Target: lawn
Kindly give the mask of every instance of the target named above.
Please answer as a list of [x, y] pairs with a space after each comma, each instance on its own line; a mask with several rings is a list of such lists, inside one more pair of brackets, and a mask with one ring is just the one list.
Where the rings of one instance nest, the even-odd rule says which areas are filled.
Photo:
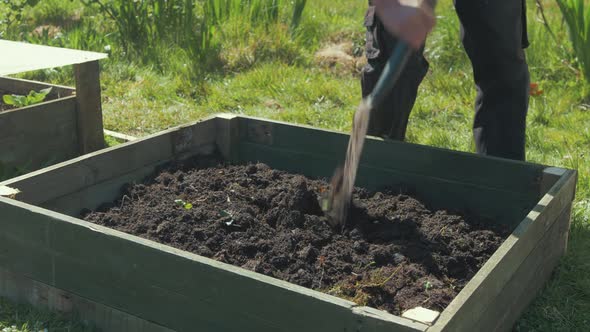
[[[360, 100], [359, 72], [363, 64], [362, 49], [364, 41], [363, 18], [367, 1], [337, 0], [327, 1], [309, 0], [300, 21], [294, 22], [290, 2], [282, 1], [276, 18], [261, 19], [254, 15], [235, 14], [219, 18], [219, 23], [198, 41], [202, 47], [197, 49], [152, 41], [148, 48], [125, 41], [115, 21], [97, 6], [85, 6], [79, 1], [45, 0], [23, 10], [22, 21], [9, 27], [0, 25], [2, 38], [91, 50], [111, 52], [110, 59], [103, 62], [102, 73], [104, 128], [136, 136], [143, 136], [218, 112], [244, 114], [345, 131], [350, 129], [352, 115]], [[555, 1], [543, 0], [544, 13], [553, 35], [548, 32], [534, 1], [528, 0], [528, 26], [531, 45], [526, 51], [531, 73], [531, 81], [538, 85], [539, 93], [531, 96], [527, 126], [527, 161], [577, 169], [579, 176], [568, 250], [550, 281], [516, 325], [517, 331], [582, 331], [590, 322], [590, 143], [590, 88], [576, 64], [567, 32]], [[471, 129], [475, 93], [470, 65], [460, 43], [458, 22], [450, 0], [439, 5], [437, 27], [428, 39], [426, 55], [432, 67], [421, 87], [408, 129], [408, 142], [473, 152]], [[71, 85], [71, 68], [26, 73], [22, 77]], [[161, 38], [183, 45], [180, 29], [176, 35]], [[9, 13], [8, 7], [0, 8], [0, 19]], [[202, 18], [206, 10], [197, 9], [196, 19]]]

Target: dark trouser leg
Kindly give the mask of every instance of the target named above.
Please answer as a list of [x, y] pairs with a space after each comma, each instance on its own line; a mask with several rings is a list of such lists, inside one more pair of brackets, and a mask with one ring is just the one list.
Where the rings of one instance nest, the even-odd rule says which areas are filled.
[[[404, 140], [409, 116], [416, 99], [418, 88], [428, 69], [428, 64], [420, 50], [411, 56], [402, 74], [383, 104], [372, 111], [368, 128], [368, 134], [398, 140]], [[396, 44], [396, 39], [386, 32], [382, 24], [374, 13], [374, 7], [369, 7], [365, 19], [365, 25], [367, 29], [366, 44], [366, 55], [368, 63], [363, 69], [361, 78], [362, 96], [364, 97], [370, 94], [376, 84], [388, 58]]]
[[529, 73], [523, 48], [527, 46], [524, 27], [523, 3], [519, 0], [455, 0], [455, 7], [461, 23], [463, 44], [472, 63], [477, 93], [473, 131], [477, 152], [483, 154], [506, 158], [521, 160], [525, 160], [525, 130], [529, 96]]

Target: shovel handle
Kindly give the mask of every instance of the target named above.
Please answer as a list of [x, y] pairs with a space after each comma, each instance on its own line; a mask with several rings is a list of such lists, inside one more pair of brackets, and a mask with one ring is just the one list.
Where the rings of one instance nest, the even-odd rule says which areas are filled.
[[397, 42], [395, 47], [387, 62], [383, 71], [376, 85], [366, 100], [367, 104], [370, 109], [374, 109], [378, 106], [381, 105], [388, 94], [392, 89], [402, 72], [412, 51], [407, 43], [401, 40]]

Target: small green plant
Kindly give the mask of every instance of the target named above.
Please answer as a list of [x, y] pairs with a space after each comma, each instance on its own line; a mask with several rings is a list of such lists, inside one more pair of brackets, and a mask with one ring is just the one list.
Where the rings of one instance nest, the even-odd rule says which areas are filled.
[[46, 97], [50, 92], [52, 88], [43, 89], [38, 92], [31, 90], [28, 95], [20, 95], [12, 94], [3, 96], [3, 102], [8, 105], [13, 106], [17, 108], [28, 106], [44, 101]]
[[185, 201], [181, 199], [177, 199], [173, 201], [176, 205], [181, 206], [185, 209], [188, 210], [192, 209], [193, 206], [192, 203], [185, 202]]
[[430, 281], [426, 281], [424, 284], [425, 293], [426, 292], [428, 292], [432, 287], [432, 283]]

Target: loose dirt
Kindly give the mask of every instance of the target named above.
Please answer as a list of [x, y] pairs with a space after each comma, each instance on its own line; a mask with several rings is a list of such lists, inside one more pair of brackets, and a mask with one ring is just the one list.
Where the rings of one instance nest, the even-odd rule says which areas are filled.
[[169, 165], [141, 184], [128, 184], [117, 202], [105, 204], [95, 211], [83, 211], [86, 220], [303, 286], [318, 290], [399, 315], [403, 311], [418, 306], [440, 311], [445, 308], [505, 239], [509, 231], [480, 218], [444, 211], [434, 211], [412, 196], [391, 190], [374, 192], [355, 187], [353, 204], [346, 229], [333, 229], [327, 224], [317, 198], [327, 190], [327, 182], [271, 169], [262, 163], [236, 166], [221, 165], [213, 158], [202, 158], [189, 163]]

